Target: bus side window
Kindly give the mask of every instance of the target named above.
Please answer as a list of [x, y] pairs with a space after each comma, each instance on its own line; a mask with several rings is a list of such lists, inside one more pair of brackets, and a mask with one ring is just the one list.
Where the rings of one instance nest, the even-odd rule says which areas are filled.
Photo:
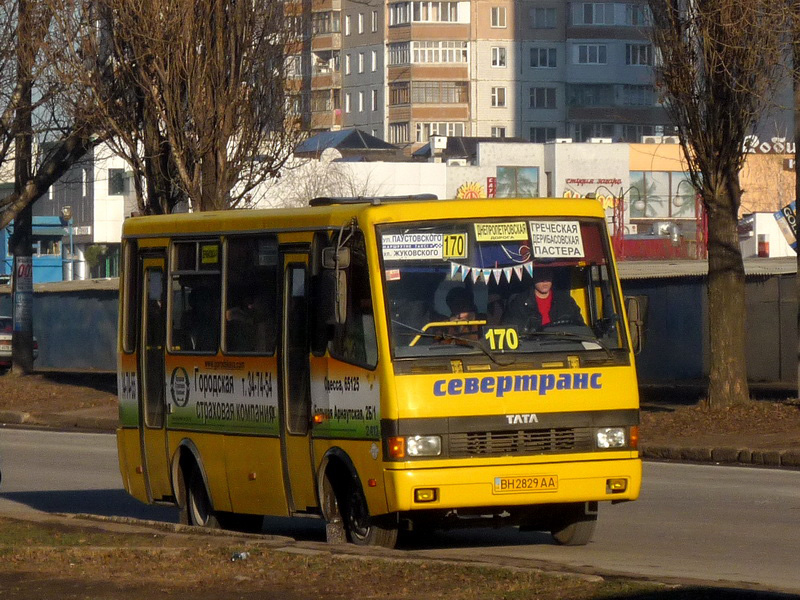
[[173, 249], [173, 269], [171, 279], [172, 306], [170, 340], [170, 350], [178, 352], [203, 353], [216, 353], [219, 344], [220, 324], [220, 286], [221, 280], [219, 258], [219, 242], [175, 242]]
[[274, 235], [229, 237], [226, 247], [226, 259], [225, 338], [225, 351], [229, 353], [245, 353], [274, 354], [278, 320], [276, 315], [277, 301], [278, 245]]
[[364, 238], [362, 233], [358, 232], [350, 245], [351, 251], [351, 263], [348, 272], [348, 297], [347, 318], [345, 324], [336, 328], [336, 333], [330, 345], [331, 355], [344, 361], [373, 369], [377, 364], [377, 345], [369, 275]]

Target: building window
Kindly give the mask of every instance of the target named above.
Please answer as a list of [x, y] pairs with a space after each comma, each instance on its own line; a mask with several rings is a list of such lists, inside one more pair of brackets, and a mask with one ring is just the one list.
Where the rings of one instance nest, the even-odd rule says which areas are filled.
[[573, 134], [572, 137], [576, 142], [586, 142], [593, 138], [613, 138], [615, 127], [613, 123], [576, 123], [572, 125]]
[[351, 33], [351, 15], [346, 15], [345, 18], [345, 35], [350, 37]]
[[556, 89], [548, 87], [535, 87], [530, 89], [530, 108], [537, 109], [556, 109]]
[[371, 52], [371, 71], [374, 72], [377, 70], [377, 53], [374, 49]]
[[567, 106], [574, 107], [614, 106], [614, 86], [610, 84], [568, 84], [566, 90]]
[[491, 27], [496, 28], [506, 28], [506, 7], [500, 6], [492, 6], [491, 9]]
[[496, 138], [506, 138], [506, 127], [494, 126], [491, 129], [491, 137]]
[[345, 74], [348, 75], [351, 73], [351, 56], [349, 53], [345, 55]]
[[413, 63], [464, 63], [468, 62], [468, 49], [467, 42], [453, 41], [417, 41], [411, 43]]
[[329, 90], [316, 90], [311, 92], [311, 112], [326, 112], [332, 110], [333, 106], [331, 95]]
[[377, 10], [373, 10], [371, 14], [371, 32], [373, 32], [374, 33], [378, 31], [378, 12]]
[[340, 33], [340, 13], [337, 11], [328, 11], [324, 12], [312, 13], [312, 31], [314, 35], [336, 33]]
[[351, 111], [351, 93], [346, 93], [345, 96], [345, 113], [350, 113]]
[[410, 140], [410, 125], [407, 121], [402, 123], [389, 123], [389, 143], [408, 143]]
[[623, 85], [623, 104], [629, 106], [652, 106], [655, 101], [655, 93], [653, 87], [649, 85]]
[[491, 47], [492, 61], [492, 67], [506, 68], [506, 47]]
[[358, 55], [358, 73], [360, 74], [364, 72], [364, 54], [365, 53], [361, 52]]
[[629, 4], [624, 5], [626, 6], [625, 24], [631, 26], [649, 26], [651, 22], [649, 11], [649, 7], [645, 4]]
[[418, 122], [416, 125], [416, 136], [415, 138], [417, 142], [427, 142], [432, 135], [438, 135], [450, 137], [459, 137], [464, 135], [464, 123], [456, 122]]
[[464, 82], [442, 81], [443, 82], [429, 81], [416, 81], [412, 83], [412, 91], [411, 100], [413, 103], [428, 104], [455, 104], [468, 102], [468, 83]]
[[557, 68], [557, 52], [556, 48], [539, 48], [535, 47], [530, 49], [530, 66], [533, 68]]
[[556, 139], [556, 127], [530, 127], [530, 141], [534, 143], [545, 143]]
[[577, 64], [607, 64], [607, 46], [603, 44], [579, 44], [576, 46], [577, 50]]
[[[650, 125], [626, 124], [623, 128], [623, 141], [630, 143], [640, 143], [643, 137], [656, 135], [656, 126]], [[661, 129], [663, 130], [668, 130], [666, 126]]]
[[357, 19], [357, 25], [359, 35], [364, 33], [364, 15], [363, 13], [359, 13]]
[[532, 8], [529, 13], [532, 28], [547, 29], [551, 29], [556, 27], [556, 8]]
[[586, 2], [584, 3], [575, 3], [573, 6], [573, 25], [614, 25], [614, 3]]
[[641, 65], [652, 66], [653, 62], [653, 57], [652, 46], [649, 44], [626, 44], [626, 65]]
[[371, 92], [371, 110], [375, 112], [378, 108], [378, 90], [376, 89], [372, 89]]
[[412, 22], [458, 22], [458, 2], [436, 1], [412, 1]]
[[364, 109], [364, 92], [359, 90], [358, 95], [358, 111], [363, 113]]
[[401, 3], [389, 4], [389, 15], [390, 19], [389, 23], [390, 27], [395, 26], [410, 24], [410, 15], [409, 2], [399, 2]]
[[113, 168], [108, 170], [108, 195], [123, 195], [125, 192], [125, 173], [124, 169]]
[[539, 171], [538, 167], [505, 167], [497, 166], [497, 187], [495, 196], [498, 198], [534, 198], [539, 197]]
[[392, 66], [405, 64], [409, 64], [410, 60], [410, 44], [406, 41], [401, 43], [395, 43], [389, 44], [389, 65]]
[[631, 219], [695, 218], [696, 211], [695, 200], [695, 192], [688, 173], [680, 172], [630, 171], [631, 186], [628, 209]]
[[506, 107], [506, 87], [491, 87], [491, 107]]
[[399, 82], [389, 84], [389, 106], [405, 105], [410, 103], [410, 82]]

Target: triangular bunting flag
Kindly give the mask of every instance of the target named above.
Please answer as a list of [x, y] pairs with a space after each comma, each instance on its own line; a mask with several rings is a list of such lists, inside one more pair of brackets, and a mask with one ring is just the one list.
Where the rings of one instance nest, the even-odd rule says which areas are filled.
[[458, 272], [459, 272], [461, 265], [454, 263], [451, 262], [450, 267], [451, 265], [450, 277], [451, 279], [455, 279]]
[[496, 284], [500, 284], [500, 281], [502, 276], [502, 272], [503, 270], [499, 268], [496, 268], [492, 270], [492, 271]]
[[523, 267], [520, 265], [515, 265], [514, 267], [513, 265], [513, 270], [517, 278], [521, 281], [523, 278]]
[[471, 270], [472, 270], [471, 267], [466, 266], [462, 266], [461, 269], [461, 282], [465, 281]]
[[529, 276], [533, 277], [533, 266], [532, 262], [528, 262], [523, 264]]
[[503, 273], [505, 276], [507, 282], [510, 283], [512, 278], [513, 268], [511, 267], [507, 267], [503, 269]]
[[485, 284], [487, 284], [490, 282], [491, 272], [492, 274], [492, 269], [488, 268], [482, 270], [483, 279]]
[[476, 283], [482, 272], [478, 269], [472, 269], [471, 271], [472, 283]]

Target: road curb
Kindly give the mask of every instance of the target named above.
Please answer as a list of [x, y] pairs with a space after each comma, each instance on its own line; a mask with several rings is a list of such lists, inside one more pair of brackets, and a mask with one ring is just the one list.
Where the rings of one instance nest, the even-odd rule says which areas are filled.
[[23, 424], [30, 422], [30, 414], [26, 412], [14, 411], [0, 411], [0, 423], [7, 424], [12, 424], [16, 425]]
[[731, 447], [686, 447], [671, 445], [650, 445], [646, 444], [640, 446], [640, 456], [645, 459], [666, 460], [689, 462], [706, 462], [720, 464], [737, 464], [755, 466], [762, 466], [796, 468], [800, 467], [800, 449], [768, 450]]
[[80, 415], [57, 413], [35, 414], [18, 411], [0, 411], [0, 423], [4, 425], [23, 425], [33, 427], [39, 427], [51, 429], [76, 429], [90, 431], [114, 432], [118, 426], [118, 418], [84, 416]]

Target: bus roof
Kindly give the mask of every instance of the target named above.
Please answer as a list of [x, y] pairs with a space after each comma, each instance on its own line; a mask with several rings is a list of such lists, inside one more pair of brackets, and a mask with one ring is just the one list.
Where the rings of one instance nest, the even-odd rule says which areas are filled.
[[598, 200], [591, 199], [540, 198], [464, 199], [443, 200], [411, 199], [406, 198], [389, 200], [372, 198], [328, 198], [314, 206], [293, 208], [224, 210], [128, 218], [123, 225], [123, 237], [151, 237], [160, 236], [223, 233], [227, 231], [288, 230], [304, 230], [324, 228], [338, 229], [345, 222], [355, 217], [362, 226], [384, 223], [398, 223], [425, 220], [508, 218], [537, 216], [548, 217], [586, 217], [605, 218], [605, 212]]

